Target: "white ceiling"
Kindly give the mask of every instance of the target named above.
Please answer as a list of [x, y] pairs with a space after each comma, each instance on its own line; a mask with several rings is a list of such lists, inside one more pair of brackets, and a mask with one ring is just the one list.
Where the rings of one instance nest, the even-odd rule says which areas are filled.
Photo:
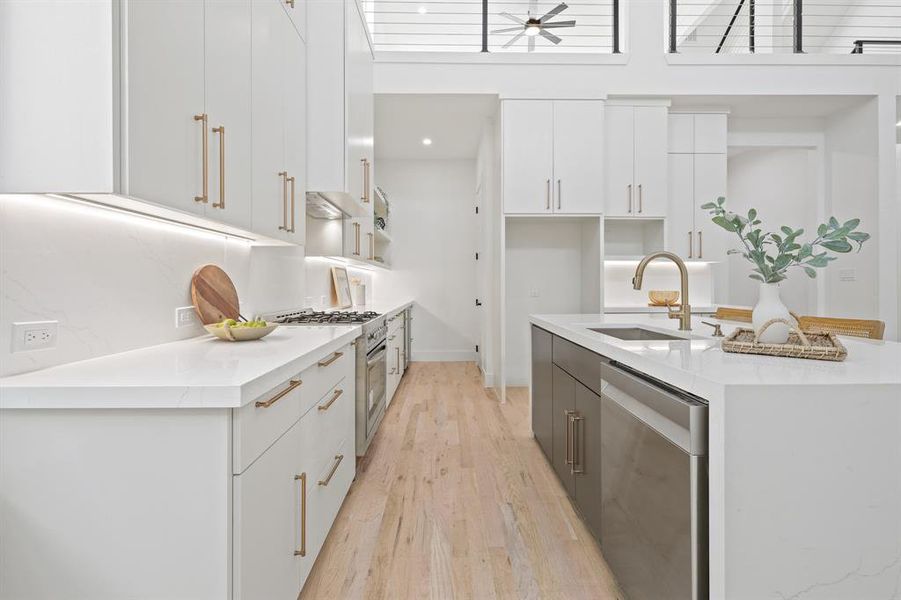
[[[486, 119], [496, 114], [498, 103], [498, 96], [470, 94], [377, 94], [375, 98], [375, 155], [377, 159], [475, 159], [480, 136]], [[422, 138], [430, 138], [433, 143], [429, 147], [422, 144]]]
[[682, 108], [729, 107], [731, 117], [750, 118], [818, 118], [825, 117], [866, 100], [871, 97], [863, 96], [747, 96], [672, 96], [672, 106]]

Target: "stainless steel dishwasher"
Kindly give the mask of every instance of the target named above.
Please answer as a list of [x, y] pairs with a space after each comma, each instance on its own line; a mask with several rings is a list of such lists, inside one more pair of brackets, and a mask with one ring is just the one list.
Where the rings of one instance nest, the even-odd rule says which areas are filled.
[[702, 600], [708, 598], [707, 405], [699, 399], [614, 363], [601, 365], [601, 545], [605, 558], [629, 600]]

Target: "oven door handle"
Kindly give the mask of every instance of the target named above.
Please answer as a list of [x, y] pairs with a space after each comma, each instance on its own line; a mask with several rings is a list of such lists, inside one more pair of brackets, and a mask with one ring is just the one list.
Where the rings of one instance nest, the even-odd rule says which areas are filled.
[[386, 356], [387, 352], [387, 347], [388, 346], [384, 345], [379, 348], [377, 352], [370, 357], [367, 357], [367, 366], [371, 366]]

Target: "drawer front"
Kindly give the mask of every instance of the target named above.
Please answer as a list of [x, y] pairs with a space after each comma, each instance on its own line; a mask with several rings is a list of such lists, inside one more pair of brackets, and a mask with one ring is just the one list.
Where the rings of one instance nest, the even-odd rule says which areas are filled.
[[[334, 448], [321, 464], [321, 468], [308, 483], [309, 502], [307, 519], [308, 531], [308, 548], [314, 557], [319, 553], [347, 494], [355, 475], [355, 461], [354, 440], [350, 438]], [[312, 565], [302, 564], [301, 579], [304, 583]]]
[[301, 416], [303, 399], [306, 393], [306, 382], [301, 374], [285, 382], [254, 401], [234, 411], [233, 428], [234, 450], [234, 474], [241, 473], [297, 421]]
[[594, 392], [600, 396], [601, 364], [606, 360], [602, 357], [563, 338], [554, 336], [552, 354], [554, 363]]
[[316, 465], [328, 459], [346, 439], [355, 440], [355, 392], [353, 378], [345, 377], [319, 399], [315, 406], [303, 416], [300, 423], [304, 438], [302, 453]]
[[387, 318], [388, 331], [389, 335], [394, 332], [404, 324], [404, 313], [403, 311], [392, 316]]
[[318, 404], [321, 399], [343, 379], [348, 377], [354, 378], [353, 369], [355, 361], [355, 347], [349, 344], [334, 352], [326, 353], [314, 364], [302, 372], [301, 377], [304, 382], [304, 396], [301, 416]]

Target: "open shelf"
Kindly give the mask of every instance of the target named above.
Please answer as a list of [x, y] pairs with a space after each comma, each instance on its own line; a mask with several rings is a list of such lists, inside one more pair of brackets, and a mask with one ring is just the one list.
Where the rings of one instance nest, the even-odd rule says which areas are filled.
[[389, 243], [393, 242], [392, 238], [386, 231], [376, 228], [375, 232], [376, 242]]

